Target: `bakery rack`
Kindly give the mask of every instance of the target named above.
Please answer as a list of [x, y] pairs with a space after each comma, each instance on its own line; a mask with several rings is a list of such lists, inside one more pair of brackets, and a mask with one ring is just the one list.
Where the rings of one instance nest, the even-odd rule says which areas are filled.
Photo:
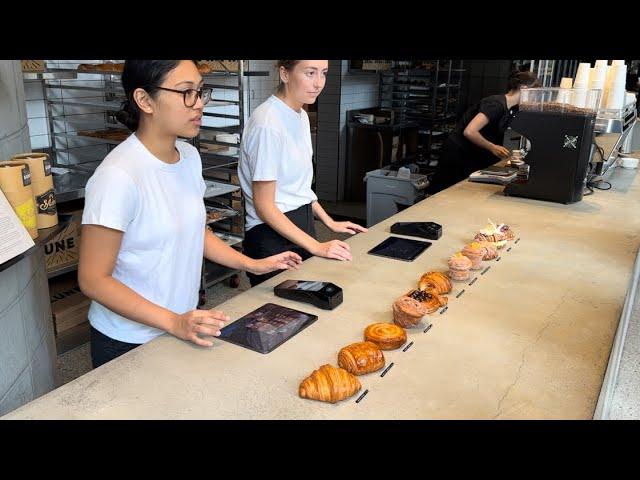
[[[23, 79], [42, 81], [51, 145], [47, 152], [51, 157], [57, 201], [61, 205], [70, 202], [83, 202], [86, 183], [102, 160], [114, 148], [131, 134], [114, 118], [125, 98], [120, 79], [121, 71], [116, 67], [120, 60], [93, 60], [80, 64], [76, 61], [63, 61], [49, 60], [44, 72], [23, 74]], [[228, 244], [240, 249], [243, 236], [243, 203], [237, 175], [237, 145], [216, 140], [215, 132], [241, 134], [244, 123], [244, 96], [243, 77], [268, 76], [269, 72], [245, 71], [245, 61], [239, 61], [237, 70], [212, 71], [203, 75], [206, 85], [214, 89], [213, 100], [205, 107], [204, 116], [224, 123], [204, 126], [200, 136], [189, 141], [200, 150], [203, 164], [203, 176], [207, 185], [205, 203], [208, 211], [218, 210], [225, 212], [222, 217], [208, 226]], [[237, 284], [237, 271], [203, 263], [203, 290], [227, 278], [232, 278], [231, 283]], [[97, 67], [117, 64], [113, 69]], [[78, 65], [89, 65], [89, 69], [80, 69]], [[53, 272], [51, 278], [65, 272]]]
[[439, 153], [447, 136], [455, 127], [460, 106], [460, 100], [462, 81], [465, 70], [463, 60], [437, 60], [395, 61], [393, 69], [381, 72], [379, 96], [381, 108], [393, 110], [396, 120], [418, 122], [420, 142], [418, 148], [419, 161], [434, 166], [439, 157]]

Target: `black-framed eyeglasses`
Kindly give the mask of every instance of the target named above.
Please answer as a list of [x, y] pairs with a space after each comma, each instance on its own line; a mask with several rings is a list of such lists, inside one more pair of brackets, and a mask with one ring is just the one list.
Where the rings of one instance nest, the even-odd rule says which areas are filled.
[[185, 106], [191, 108], [196, 104], [198, 98], [201, 98], [203, 105], [208, 104], [211, 99], [212, 89], [208, 87], [204, 87], [199, 90], [192, 89], [180, 90], [172, 89], [158, 86], [157, 89], [169, 91], [182, 94]]

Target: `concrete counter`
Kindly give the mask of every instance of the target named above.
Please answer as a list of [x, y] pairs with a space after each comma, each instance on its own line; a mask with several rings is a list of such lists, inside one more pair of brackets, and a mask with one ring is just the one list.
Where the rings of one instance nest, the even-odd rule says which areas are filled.
[[[309, 259], [298, 272], [286, 272], [218, 306], [234, 320], [269, 301], [320, 315], [318, 321], [266, 356], [222, 341], [207, 349], [165, 335], [9, 414], [6, 418], [110, 418], [315, 419], [552, 418], [585, 419], [593, 417], [640, 243], [640, 192], [636, 172], [618, 169], [611, 174], [612, 190], [598, 192], [571, 206], [503, 196], [501, 187], [463, 182], [404, 211], [349, 240], [355, 260], [346, 264], [319, 258]], [[420, 328], [408, 330], [408, 340], [414, 342], [410, 349], [385, 352], [386, 361], [395, 365], [382, 379], [379, 372], [359, 377], [367, 396], [356, 404], [358, 395], [334, 405], [298, 398], [298, 384], [323, 363], [337, 364], [337, 353], [344, 345], [362, 340], [364, 328], [371, 323], [392, 321], [391, 306], [393, 300], [414, 286], [422, 273], [432, 270], [446, 270], [448, 257], [462, 248], [489, 219], [512, 226], [520, 240], [501, 251], [501, 261], [484, 262], [492, 267], [473, 284], [455, 283], [446, 313], [427, 315]], [[441, 223], [445, 234], [411, 264], [365, 254], [388, 235], [389, 226], [396, 221], [430, 221]], [[330, 281], [344, 288], [344, 303], [331, 312], [272, 296], [273, 286], [288, 278]], [[429, 322], [434, 326], [426, 333], [422, 333]]]

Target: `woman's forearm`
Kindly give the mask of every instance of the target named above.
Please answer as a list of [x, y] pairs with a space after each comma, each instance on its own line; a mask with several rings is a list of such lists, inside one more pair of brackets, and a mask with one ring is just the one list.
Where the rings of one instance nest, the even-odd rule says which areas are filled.
[[464, 136], [468, 139], [474, 144], [483, 149], [490, 151], [494, 145], [494, 144], [486, 139], [480, 132], [476, 131], [465, 131]]
[[174, 325], [177, 314], [163, 307], [157, 305], [144, 298], [133, 290], [111, 276], [85, 278], [79, 274], [79, 282], [81, 290], [86, 296], [99, 303], [115, 313], [133, 321], [171, 332]]
[[333, 222], [333, 219], [328, 215], [324, 209], [317, 200], [312, 203], [312, 209], [315, 217], [322, 221], [325, 225], [329, 226], [329, 224]]
[[204, 252], [204, 257], [211, 261], [233, 269], [248, 271], [252, 272], [254, 260], [239, 252], [224, 242], [208, 229], [205, 229]]

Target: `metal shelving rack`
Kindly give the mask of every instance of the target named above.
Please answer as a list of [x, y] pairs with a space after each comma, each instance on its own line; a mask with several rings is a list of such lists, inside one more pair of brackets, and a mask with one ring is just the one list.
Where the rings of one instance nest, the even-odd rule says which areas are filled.
[[396, 61], [393, 70], [383, 71], [380, 75], [380, 107], [393, 110], [396, 121], [413, 121], [419, 124], [420, 143], [418, 153], [421, 160], [433, 163], [438, 159], [440, 150], [448, 133], [454, 130], [457, 118], [463, 75], [465, 71], [463, 60], [423, 60], [410, 62]]
[[[85, 108], [93, 110], [86, 113], [103, 114], [103, 120], [96, 129], [96, 121], [90, 130], [125, 129], [115, 118], [115, 114], [121, 107], [124, 95], [120, 80], [121, 73], [116, 71], [80, 70], [73, 68], [49, 68], [41, 73], [24, 73], [24, 80], [41, 80], [43, 84], [44, 99], [46, 106], [51, 146], [48, 152], [51, 156], [57, 200], [60, 205], [83, 198], [86, 183], [103, 158], [122, 141], [78, 134], [78, 129], [70, 128], [69, 119], [82, 115], [71, 111]], [[243, 202], [237, 174], [238, 156], [211, 153], [204, 147], [211, 145], [239, 148], [239, 145], [218, 141], [206, 133], [216, 131], [241, 134], [244, 124], [244, 92], [242, 78], [250, 76], [267, 76], [269, 72], [250, 72], [244, 70], [244, 61], [239, 61], [239, 72], [214, 72], [203, 75], [206, 85], [214, 88], [214, 98], [206, 107], [204, 116], [237, 121], [235, 125], [219, 127], [202, 127], [201, 134], [190, 142], [200, 150], [203, 164], [203, 176], [207, 185], [204, 201], [208, 208], [232, 209], [237, 211], [238, 215], [223, 218], [208, 225], [218, 237], [235, 248], [240, 249], [244, 231]], [[203, 265], [203, 290], [239, 272], [205, 261]], [[100, 158], [74, 162], [62, 161], [62, 153], [67, 153], [75, 149], [100, 149], [96, 156]], [[98, 86], [77, 85], [68, 81], [83, 80], [86, 75], [98, 75], [102, 78]], [[238, 92], [238, 100], [215, 99], [215, 91], [230, 90]], [[239, 111], [234, 115], [213, 113], [211, 109], [236, 105]], [[76, 269], [77, 264], [49, 273], [51, 278]], [[83, 99], [64, 95], [68, 91], [83, 91], [90, 96]], [[226, 85], [220, 79], [237, 78], [237, 85]]]
[[[211, 180], [237, 188], [228, 195], [205, 201], [207, 207], [226, 208], [237, 212], [237, 215], [217, 221], [209, 226], [225, 243], [242, 252], [242, 241], [244, 237], [244, 204], [237, 171], [241, 136], [244, 128], [245, 110], [245, 94], [244, 81], [245, 77], [268, 76], [270, 72], [262, 71], [245, 71], [245, 60], [237, 60], [238, 67], [237, 71], [221, 71], [203, 75], [205, 79], [205, 86], [213, 88], [212, 100], [203, 114], [206, 119], [213, 120], [214, 126], [202, 125], [201, 132], [194, 143], [200, 152], [203, 164], [203, 175], [206, 181]], [[238, 271], [205, 260], [202, 273], [201, 303], [204, 303], [204, 294], [206, 289], [226, 279], [233, 288], [239, 285]], [[237, 143], [218, 139], [218, 135], [231, 134], [236, 135]], [[217, 110], [222, 107], [226, 107], [224, 113]], [[231, 113], [225, 111], [230, 109], [234, 111]]]

